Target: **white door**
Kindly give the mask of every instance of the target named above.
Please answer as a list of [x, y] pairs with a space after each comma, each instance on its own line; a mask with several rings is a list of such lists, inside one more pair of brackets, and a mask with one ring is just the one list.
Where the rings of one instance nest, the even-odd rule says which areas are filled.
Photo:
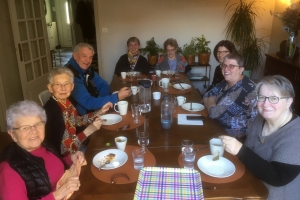
[[59, 37], [59, 44], [63, 47], [72, 47], [72, 34], [70, 20], [69, 8], [69, 4], [67, 0], [55, 0], [56, 15], [57, 21], [57, 25]]
[[46, 90], [47, 80], [48, 73], [51, 69], [50, 53], [48, 39], [46, 28], [44, 7], [45, 5], [43, 0], [7, 0], [9, 7], [10, 16], [13, 30], [14, 43], [18, 60], [18, 64], [24, 98], [28, 100], [33, 100], [39, 103], [38, 95], [41, 91]]

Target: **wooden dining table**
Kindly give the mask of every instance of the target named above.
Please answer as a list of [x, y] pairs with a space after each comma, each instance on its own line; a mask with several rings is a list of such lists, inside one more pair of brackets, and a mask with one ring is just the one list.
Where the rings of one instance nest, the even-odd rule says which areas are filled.
[[[179, 168], [178, 156], [181, 154], [181, 141], [187, 139], [193, 141], [195, 145], [209, 146], [209, 140], [218, 136], [226, 134], [224, 128], [217, 122], [207, 117], [206, 118], [203, 125], [198, 126], [192, 125], [177, 125], [177, 118], [173, 118], [171, 129], [166, 130], [161, 127], [160, 120], [160, 114], [161, 100], [154, 100], [151, 98], [151, 111], [144, 115], [145, 121], [143, 125], [149, 133], [149, 142], [148, 149], [155, 157], [157, 167], [166, 167]], [[107, 148], [116, 148], [114, 138], [118, 136], [123, 136], [127, 137], [127, 145], [133, 145], [138, 146], [136, 129], [122, 131], [110, 130], [102, 128], [90, 137], [88, 148], [85, 154], [87, 162], [87, 166], [83, 166], [80, 176], [80, 180], [81, 184], [80, 189], [73, 194], [70, 199], [87, 200], [101, 199], [122, 200], [133, 200], [137, 182], [125, 184], [113, 184], [104, 182], [96, 178], [91, 171], [93, 157], [98, 153]], [[266, 199], [268, 195], [268, 191], [264, 184], [249, 171], [246, 168], [244, 174], [238, 179], [234, 181], [226, 183], [220, 183], [202, 182], [204, 198], [207, 199]], [[111, 92], [117, 91], [123, 87], [129, 87], [133, 85], [137, 85], [137, 82], [129, 82], [123, 81], [115, 74], [111, 83]], [[191, 91], [185, 94], [179, 94], [185, 96], [187, 102], [192, 102], [199, 103], [201, 100], [201, 95], [193, 86]], [[130, 103], [138, 102], [138, 95], [132, 95], [124, 99]], [[151, 87], [152, 92], [159, 91], [158, 81], [154, 81]], [[185, 75], [180, 81], [193, 85]], [[201, 111], [201, 115], [207, 116], [207, 109]], [[202, 172], [196, 167], [195, 169], [202, 175]], [[149, 73], [148, 77], [151, 77]], [[130, 106], [127, 108], [130, 110]]]

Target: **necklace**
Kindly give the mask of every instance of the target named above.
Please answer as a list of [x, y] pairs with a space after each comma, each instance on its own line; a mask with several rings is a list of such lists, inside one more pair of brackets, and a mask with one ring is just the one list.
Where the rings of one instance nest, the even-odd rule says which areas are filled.
[[289, 113], [286, 119], [285, 119], [277, 129], [270, 134], [263, 136], [263, 131], [259, 136], [260, 142], [263, 144], [266, 138], [272, 134], [273, 133], [274, 133], [284, 126], [286, 123], [287, 120], [288, 122], [290, 115]]

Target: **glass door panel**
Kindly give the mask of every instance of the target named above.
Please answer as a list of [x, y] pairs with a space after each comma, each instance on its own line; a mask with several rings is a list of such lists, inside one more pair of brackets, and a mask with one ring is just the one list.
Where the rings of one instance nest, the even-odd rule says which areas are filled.
[[28, 30], [29, 38], [32, 39], [36, 38], [35, 25], [33, 20], [27, 22], [28, 28]]
[[26, 73], [27, 81], [28, 82], [34, 79], [34, 77], [31, 63], [27, 63], [29, 64], [25, 64], [25, 69]]
[[22, 0], [15, 0], [16, 10], [17, 15], [17, 19], [23, 19], [25, 18], [24, 13], [24, 6]]
[[44, 35], [42, 23], [42, 20], [36, 20], [36, 29], [38, 37], [43, 37]]
[[49, 72], [49, 68], [46, 56], [45, 58], [42, 58], [41, 60], [42, 64], [43, 74], [47, 74]]
[[34, 67], [34, 71], [35, 77], [36, 78], [42, 75], [41, 69], [40, 65], [41, 67], [39, 60], [33, 62]]
[[20, 46], [22, 46], [21, 49], [24, 62], [26, 62], [32, 59], [31, 58], [31, 57], [29, 49], [29, 44], [28, 43], [24, 43]]
[[35, 59], [39, 57], [39, 55], [37, 43], [36, 41], [32, 41], [31, 44], [31, 49], [32, 59]]
[[26, 24], [27, 23], [23, 21], [18, 23], [19, 27], [19, 31], [20, 39], [21, 41], [25, 41], [28, 40], [27, 31]]
[[[41, 17], [40, 2], [39, 1], [41, 0], [33, 0], [34, 10], [35, 15], [36, 19], [37, 17]], [[44, 1], [43, 6], [44, 7], [45, 6], [44, 2], [45, 3]]]
[[28, 19], [33, 18], [33, 11], [31, 2], [33, 1], [30, 0], [24, 0], [25, 7], [26, 17]]
[[46, 54], [46, 50], [45, 52], [46, 48], [45, 41], [46, 40], [42, 39], [40, 40], [39, 41], [39, 45], [40, 49], [39, 47], [40, 56], [45, 56]]

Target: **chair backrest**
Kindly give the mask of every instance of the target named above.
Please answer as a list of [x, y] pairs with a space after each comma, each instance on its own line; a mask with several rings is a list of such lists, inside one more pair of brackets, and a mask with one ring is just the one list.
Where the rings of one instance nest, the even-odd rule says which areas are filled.
[[41, 102], [42, 106], [46, 105], [45, 104], [49, 99], [51, 95], [50, 91], [48, 90], [44, 90], [46, 91], [41, 92], [38, 96]]

